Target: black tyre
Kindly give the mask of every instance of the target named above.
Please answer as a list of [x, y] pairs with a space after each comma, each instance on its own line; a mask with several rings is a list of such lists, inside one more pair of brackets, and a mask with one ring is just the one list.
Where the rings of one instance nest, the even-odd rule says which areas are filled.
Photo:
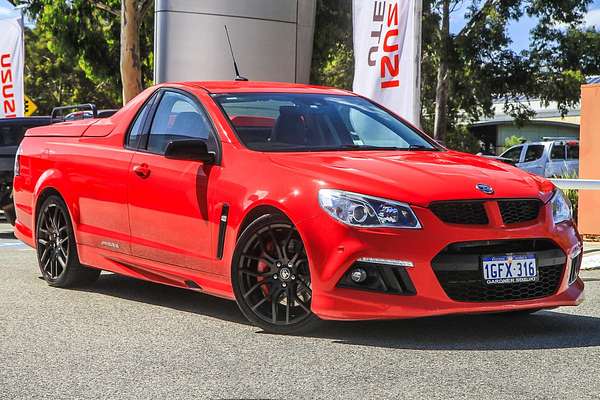
[[97, 280], [101, 272], [100, 270], [85, 267], [80, 264], [72, 225], [66, 205], [60, 197], [52, 195], [43, 202], [37, 217], [36, 230], [37, 253], [40, 270], [45, 281], [51, 286], [64, 288], [89, 285]]
[[243, 314], [253, 323], [266, 331], [281, 334], [290, 334], [304, 332], [314, 328], [319, 319], [310, 310], [312, 294], [309, 265], [302, 239], [291, 222], [284, 215], [274, 214], [261, 217], [248, 226], [239, 238], [233, 259], [232, 270], [232, 283], [237, 302]]

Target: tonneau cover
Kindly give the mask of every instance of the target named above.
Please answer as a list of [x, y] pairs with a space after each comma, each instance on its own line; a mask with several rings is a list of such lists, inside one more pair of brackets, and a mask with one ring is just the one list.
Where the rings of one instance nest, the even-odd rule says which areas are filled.
[[83, 119], [81, 120], [71, 121], [33, 128], [27, 130], [25, 136], [29, 137], [36, 136], [34, 137], [46, 136], [50, 137], [54, 136], [71, 137], [81, 137], [89, 127], [99, 121], [99, 119]]

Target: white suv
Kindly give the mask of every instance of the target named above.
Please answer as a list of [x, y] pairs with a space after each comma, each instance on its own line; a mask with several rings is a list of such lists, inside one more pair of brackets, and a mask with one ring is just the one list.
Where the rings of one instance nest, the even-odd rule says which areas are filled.
[[547, 177], [577, 177], [579, 168], [579, 141], [575, 140], [554, 140], [550, 141], [527, 143], [514, 146], [510, 148], [500, 155], [500, 157], [512, 160], [517, 167], [535, 174]]

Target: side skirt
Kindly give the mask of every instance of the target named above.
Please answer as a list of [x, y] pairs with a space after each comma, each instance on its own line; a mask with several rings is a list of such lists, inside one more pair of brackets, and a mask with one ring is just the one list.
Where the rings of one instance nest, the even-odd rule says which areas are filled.
[[93, 247], [79, 244], [78, 249], [80, 261], [84, 265], [135, 278], [176, 287], [189, 289], [231, 300], [235, 300], [229, 277], [189, 269], [157, 262]]

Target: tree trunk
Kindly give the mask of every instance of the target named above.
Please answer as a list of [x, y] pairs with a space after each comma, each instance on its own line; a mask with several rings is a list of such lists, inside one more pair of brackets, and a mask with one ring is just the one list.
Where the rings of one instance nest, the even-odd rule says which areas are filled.
[[448, 97], [449, 79], [448, 72], [449, 68], [450, 34], [449, 24], [450, 14], [450, 0], [443, 0], [442, 23], [440, 35], [441, 42], [436, 92], [436, 104], [435, 115], [434, 138], [439, 141], [444, 142], [447, 130], [448, 112]]
[[120, 68], [123, 90], [123, 104], [125, 104], [143, 90], [142, 82], [139, 39], [139, 33], [141, 22], [141, 17], [138, 8], [138, 0], [122, 0], [121, 13], [121, 43]]

